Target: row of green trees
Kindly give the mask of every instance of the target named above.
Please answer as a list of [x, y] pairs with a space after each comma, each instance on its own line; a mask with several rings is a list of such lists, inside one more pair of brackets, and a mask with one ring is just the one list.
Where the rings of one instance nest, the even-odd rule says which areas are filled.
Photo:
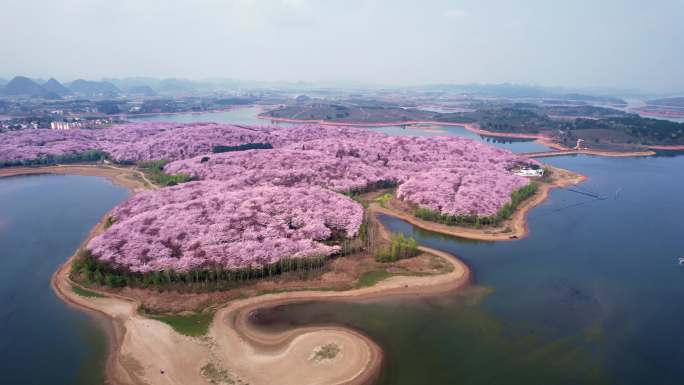
[[14, 160], [0, 161], [0, 168], [16, 166], [38, 166], [70, 163], [87, 162], [100, 161], [108, 158], [108, 156], [105, 152], [98, 150], [88, 150], [80, 153], [76, 153], [59, 155], [48, 155], [40, 158], [27, 160]]
[[380, 247], [375, 256], [376, 261], [381, 262], [394, 262], [401, 259], [413, 257], [419, 254], [418, 245], [417, 241], [411, 237], [406, 237], [402, 234], [392, 234], [390, 237], [390, 244]]
[[225, 269], [221, 266], [205, 267], [184, 272], [169, 270], [158, 271], [146, 273], [134, 273], [97, 260], [87, 249], [82, 249], [72, 264], [72, 278], [87, 284], [97, 284], [114, 288], [129, 286], [160, 289], [172, 287], [181, 288], [193, 291], [223, 290], [233, 288], [247, 281], [271, 277], [288, 272], [311, 272], [322, 271], [326, 266], [325, 262], [328, 257], [286, 258], [275, 263], [260, 267], [248, 267], [237, 269]]
[[414, 216], [422, 219], [436, 222], [448, 225], [460, 225], [480, 227], [497, 225], [511, 216], [522, 202], [533, 195], [538, 191], [538, 183], [532, 181], [531, 183], [515, 191], [511, 195], [511, 202], [501, 207], [496, 215], [488, 216], [466, 215], [457, 215], [459, 216], [446, 215], [434, 210], [423, 207], [419, 207], [414, 210]]

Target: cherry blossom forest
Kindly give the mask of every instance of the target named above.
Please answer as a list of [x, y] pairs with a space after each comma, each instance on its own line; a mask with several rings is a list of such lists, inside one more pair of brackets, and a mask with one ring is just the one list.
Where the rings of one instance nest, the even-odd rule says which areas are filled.
[[[283, 127], [251, 126], [206, 123], [186, 124], [150, 122], [118, 125], [106, 129], [57, 131], [38, 129], [0, 134], [0, 165], [19, 165], [44, 158], [78, 154], [93, 150], [102, 151], [113, 162], [131, 163], [150, 160], [170, 161], [163, 170], [168, 174], [188, 173], [193, 182], [144, 192], [131, 197], [111, 211], [111, 226], [86, 246], [94, 257], [115, 267], [138, 273], [170, 270], [182, 272], [219, 266], [224, 269], [259, 268], [287, 259], [318, 258], [337, 254], [341, 248], [330, 239], [357, 238], [363, 222], [364, 208], [346, 195], [387, 187], [396, 187], [397, 199], [447, 215], [492, 216], [511, 200], [511, 194], [527, 184], [528, 180], [509, 171], [515, 165], [536, 163], [511, 152], [466, 138], [391, 136], [360, 128], [307, 125]], [[240, 146], [254, 143], [269, 144], [269, 148], [217, 153], [211, 151], [217, 146]]]

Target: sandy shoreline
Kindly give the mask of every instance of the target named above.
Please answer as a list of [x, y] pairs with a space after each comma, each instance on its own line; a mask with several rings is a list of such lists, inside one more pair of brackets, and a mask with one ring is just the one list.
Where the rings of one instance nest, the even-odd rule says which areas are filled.
[[684, 145], [677, 145], [661, 146], [656, 145], [652, 146], [648, 146], [649, 149], [655, 150], [674, 151], [683, 151], [684, 149]]
[[[436, 254], [452, 264], [453, 269], [449, 273], [433, 276], [393, 276], [373, 286], [345, 291], [303, 291], [263, 295], [230, 302], [215, 313], [213, 323], [206, 338], [193, 338], [180, 335], [164, 323], [141, 316], [138, 312], [139, 303], [119, 295], [87, 288], [107, 297], [101, 298], [79, 296], [73, 292], [72, 286], [77, 285], [68, 278], [71, 258], [53, 275], [52, 284], [59, 297], [68, 303], [106, 316], [109, 321], [110, 355], [107, 364], [107, 378], [111, 384], [206, 384], [207, 379], [201, 373], [202, 367], [209, 363], [229, 373], [232, 379], [238, 383], [263, 384], [372, 384], [378, 377], [382, 364], [382, 350], [377, 344], [359, 332], [343, 327], [307, 327], [292, 329], [281, 333], [265, 332], [252, 326], [249, 320], [250, 313], [262, 308], [315, 300], [352, 301], [363, 301], [395, 295], [431, 295], [457, 290], [470, 282], [470, 272], [466, 265], [448, 253], [421, 247], [422, 252]], [[317, 362], [310, 359], [312, 350], [331, 342], [341, 349], [340, 357], [327, 362]], [[102, 222], [92, 231], [91, 236], [102, 228]]]

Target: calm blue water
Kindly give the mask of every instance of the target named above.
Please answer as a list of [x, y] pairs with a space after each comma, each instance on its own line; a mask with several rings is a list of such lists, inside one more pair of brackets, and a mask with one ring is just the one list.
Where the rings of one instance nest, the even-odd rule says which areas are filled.
[[549, 151], [548, 147], [544, 146], [529, 139], [494, 137], [480, 135], [467, 130], [461, 126], [447, 126], [435, 125], [428, 128], [408, 128], [401, 126], [369, 127], [369, 129], [391, 135], [426, 136], [450, 136], [463, 137], [483, 142], [515, 152], [526, 152]]
[[[473, 133], [460, 126], [431, 126], [431, 129], [409, 128], [398, 126], [386, 126], [384, 127], [367, 127], [372, 130], [392, 135], [431, 136], [453, 136], [464, 137], [488, 143], [515, 152], [524, 152], [547, 151], [548, 147], [536, 143], [532, 140], [525, 139], [490, 137], [484, 136]], [[258, 107], [246, 107], [228, 111], [201, 113], [173, 114], [165, 115], [151, 115], [132, 119], [136, 121], [162, 121], [186, 123], [197, 122], [212, 122], [254, 125], [279, 125], [284, 126], [293, 125], [292, 123], [280, 122], [260, 119], [256, 117], [262, 110]]]
[[101, 384], [106, 352], [106, 339], [103, 333], [86, 314], [69, 307], [54, 294], [50, 284], [51, 276], [77, 248], [91, 229], [108, 210], [127, 196], [128, 191], [100, 178], [76, 176], [35, 175], [0, 178], [0, 304], [0, 384], [43, 384], [86, 385]]
[[[586, 174], [590, 179], [580, 187], [608, 198], [600, 201], [568, 190], [554, 190], [549, 200], [530, 213], [530, 237], [517, 241], [493, 243], [467, 241], [415, 229], [404, 222], [385, 217], [383, 221], [391, 230], [412, 235], [422, 244], [459, 255], [473, 270], [475, 284], [464, 292], [421, 299], [401, 298], [362, 304], [310, 303], [279, 308], [277, 321], [284, 324], [343, 323], [367, 333], [385, 349], [388, 361], [380, 384], [680, 384], [684, 374], [684, 333], [680, 332], [684, 317], [684, 268], [678, 266], [677, 257], [684, 256], [684, 156], [615, 159], [580, 156], [548, 158], [546, 162]], [[105, 212], [127, 196], [127, 191], [99, 178], [45, 175], [0, 179], [0, 297], [4, 306], [0, 310], [0, 376], [3, 384], [100, 384], [105, 346], [104, 336], [85, 314], [67, 307], [51, 292], [49, 277], [68, 257]]]
[[518, 241], [491, 243], [474, 242], [422, 231], [402, 221], [384, 217], [383, 221], [392, 231], [405, 233], [417, 238], [421, 244], [453, 253], [461, 257], [473, 270], [475, 285], [464, 292], [427, 299], [384, 300], [369, 304], [340, 304], [310, 303], [279, 308], [276, 324], [343, 323], [365, 332], [382, 345], [387, 354], [387, 366], [380, 384], [684, 384], [684, 268], [678, 265], [677, 258], [684, 255], [684, 157], [611, 159], [580, 156], [543, 159], [549, 163], [586, 174], [590, 178], [581, 188], [599, 193], [608, 199], [597, 200], [566, 190], [553, 190], [549, 200], [530, 213], [530, 237]]
[[[238, 108], [227, 111], [196, 113], [171, 114], [163, 115], [150, 115], [136, 118], [128, 117], [134, 121], [151, 121], [174, 122], [182, 123], [203, 122], [209, 122], [228, 123], [250, 125], [271, 125], [275, 123], [270, 121], [258, 118], [257, 116], [262, 110], [258, 107], [248, 107], [244, 108]], [[281, 123], [286, 125], [288, 123]]]

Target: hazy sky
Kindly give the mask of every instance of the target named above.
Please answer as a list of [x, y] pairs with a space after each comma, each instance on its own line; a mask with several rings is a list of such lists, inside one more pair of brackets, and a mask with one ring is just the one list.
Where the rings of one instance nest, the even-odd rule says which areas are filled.
[[35, 0], [0, 0], [2, 31], [0, 35], [0, 77], [8, 78], [18, 74], [61, 79], [139, 76], [200, 78], [219, 77], [256, 80], [353, 81], [387, 84], [502, 82], [567, 86], [637, 88], [656, 91], [684, 91], [684, 0], [583, 0], [563, 1], [547, 0], [511, 1], [455, 0], [413, 1], [391, 0]]

